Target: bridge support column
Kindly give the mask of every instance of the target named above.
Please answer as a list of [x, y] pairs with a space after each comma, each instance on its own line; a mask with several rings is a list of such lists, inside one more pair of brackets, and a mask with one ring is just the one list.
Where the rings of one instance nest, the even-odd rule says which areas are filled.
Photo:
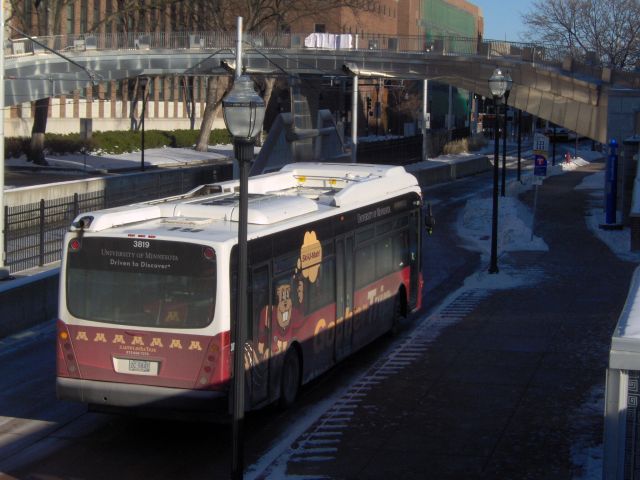
[[357, 145], [358, 123], [358, 76], [354, 74], [353, 78], [352, 95], [352, 107], [351, 109], [352, 113], [351, 118], [352, 116], [351, 126], [352, 160], [353, 164], [357, 162]]

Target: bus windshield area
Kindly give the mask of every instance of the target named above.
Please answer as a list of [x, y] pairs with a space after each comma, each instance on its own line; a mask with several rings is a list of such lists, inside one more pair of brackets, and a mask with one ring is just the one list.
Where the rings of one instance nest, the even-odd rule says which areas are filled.
[[77, 318], [120, 325], [165, 328], [202, 328], [211, 323], [215, 307], [216, 269], [215, 253], [212, 248], [198, 245], [154, 240], [146, 241], [104, 238], [84, 238], [77, 249], [69, 248], [66, 275], [66, 298], [68, 311]]

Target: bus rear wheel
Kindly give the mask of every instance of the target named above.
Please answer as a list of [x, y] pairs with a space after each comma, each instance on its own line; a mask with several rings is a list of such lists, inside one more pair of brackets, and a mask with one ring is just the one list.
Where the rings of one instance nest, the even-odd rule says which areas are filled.
[[404, 319], [406, 315], [405, 302], [405, 295], [401, 289], [396, 296], [394, 301], [393, 312], [392, 324], [389, 332], [392, 336], [397, 334], [399, 330], [400, 322]]
[[286, 354], [282, 368], [281, 377], [281, 387], [279, 404], [283, 408], [288, 408], [295, 402], [300, 388], [300, 379], [301, 375], [300, 360], [299, 356], [295, 348], [291, 348]]

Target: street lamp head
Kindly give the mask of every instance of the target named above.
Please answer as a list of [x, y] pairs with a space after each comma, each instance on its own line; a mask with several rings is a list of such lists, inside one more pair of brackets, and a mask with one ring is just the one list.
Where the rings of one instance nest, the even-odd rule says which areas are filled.
[[247, 75], [243, 75], [236, 79], [233, 87], [231, 91], [223, 100], [223, 114], [226, 127], [234, 138], [239, 139], [251, 140], [259, 134], [262, 129], [266, 109], [264, 100], [254, 91], [252, 81]]
[[493, 72], [491, 76], [488, 81], [490, 91], [494, 99], [500, 99], [506, 95], [508, 95], [508, 93], [511, 89], [513, 81], [508, 73], [504, 74], [500, 68], [496, 68]]

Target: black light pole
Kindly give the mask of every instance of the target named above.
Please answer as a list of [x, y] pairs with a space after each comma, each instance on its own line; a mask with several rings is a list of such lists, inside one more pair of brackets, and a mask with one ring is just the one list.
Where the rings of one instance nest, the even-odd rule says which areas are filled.
[[553, 136], [551, 141], [552, 145], [552, 166], [555, 166], [556, 162], [556, 138], [557, 140], [556, 131], [556, 126], [554, 123], [553, 130]]
[[507, 132], [507, 125], [508, 121], [507, 116], [508, 105], [507, 104], [512, 82], [511, 78], [509, 73], [504, 73], [505, 79], [507, 83], [507, 88], [504, 93], [503, 118], [504, 116], [503, 129], [503, 144], [502, 167], [501, 197], [505, 197], [506, 187], [506, 154]]
[[491, 249], [490, 260], [489, 273], [494, 274], [499, 272], [497, 261], [498, 210], [498, 192], [499, 170], [499, 133], [498, 135], [500, 117], [498, 113], [499, 105], [505, 93], [510, 86], [511, 78], [504, 75], [500, 69], [496, 68], [488, 81], [490, 91], [493, 97], [496, 109], [495, 122], [496, 135], [495, 136], [493, 173], [493, 196]]
[[233, 328], [233, 381], [232, 456], [231, 479], [242, 479], [244, 470], [243, 453], [244, 391], [245, 382], [243, 352], [246, 339], [247, 311], [248, 258], [247, 251], [248, 207], [248, 172], [252, 159], [256, 136], [261, 132], [265, 111], [265, 103], [253, 89], [253, 83], [248, 76], [240, 75], [242, 62], [241, 55], [242, 29], [242, 17], [238, 17], [238, 39], [236, 55], [236, 74], [233, 88], [223, 101], [223, 113], [226, 126], [233, 138], [234, 146], [234, 154], [239, 164], [239, 190], [238, 250], [236, 316]]
[[517, 131], [517, 156], [518, 154], [517, 163], [517, 178], [518, 182], [521, 182], [521, 142], [522, 138], [521, 136], [522, 110], [518, 110]]
[[145, 126], [146, 104], [146, 87], [149, 79], [146, 77], [139, 77], [139, 86], [142, 90], [142, 101], [143, 101], [141, 117], [141, 171], [145, 171], [145, 163], [144, 159], [145, 151]]

